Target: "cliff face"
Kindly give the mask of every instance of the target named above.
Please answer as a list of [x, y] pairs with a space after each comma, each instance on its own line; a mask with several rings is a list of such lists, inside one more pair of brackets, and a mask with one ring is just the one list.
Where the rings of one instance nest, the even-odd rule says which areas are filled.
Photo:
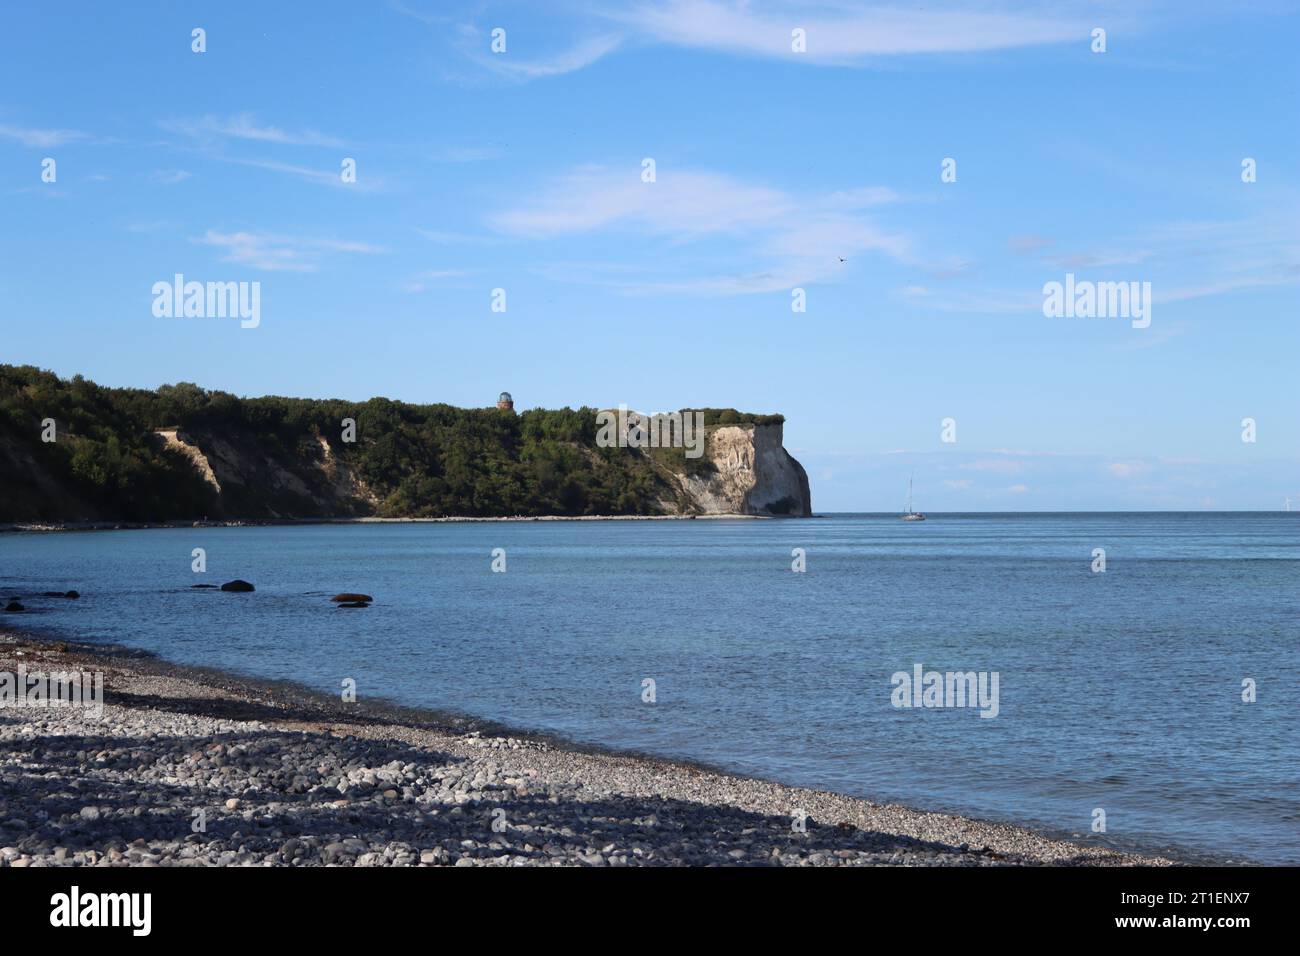
[[349, 517], [375, 514], [380, 503], [377, 495], [355, 476], [348, 464], [336, 456], [329, 440], [318, 434], [279, 454], [270, 454], [254, 437], [237, 429], [167, 429], [154, 432], [168, 447], [182, 453], [216, 496], [214, 514], [234, 516], [285, 517]]
[[702, 468], [673, 474], [686, 500], [676, 513], [729, 514], [804, 517], [812, 516], [809, 481], [805, 469], [783, 449], [783, 424], [717, 426], [708, 430]]
[[[301, 446], [293, 456], [268, 457], [260, 447], [239, 436], [208, 431], [187, 432], [168, 429], [156, 433], [167, 445], [185, 454], [200, 477], [218, 494], [218, 514], [279, 517], [372, 515], [381, 512], [381, 498], [352, 472], [324, 437], [316, 436], [316, 445]], [[668, 515], [709, 515], [732, 514], [793, 517], [811, 517], [809, 480], [802, 466], [783, 449], [783, 424], [709, 426], [702, 458], [688, 461], [680, 450], [669, 456], [654, 456], [635, 448], [618, 449], [620, 454], [642, 457], [658, 482], [651, 512]]]

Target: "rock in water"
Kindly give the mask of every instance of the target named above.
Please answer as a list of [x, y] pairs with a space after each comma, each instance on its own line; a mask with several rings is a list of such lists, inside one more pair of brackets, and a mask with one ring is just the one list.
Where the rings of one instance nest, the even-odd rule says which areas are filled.
[[249, 582], [238, 579], [221, 585], [221, 590], [231, 592], [253, 592], [256, 588]]
[[5, 608], [5, 612], [20, 612], [25, 610], [25, 607], [19, 602], [15, 600], [8, 603]]
[[336, 603], [340, 602], [357, 603], [369, 603], [374, 601], [373, 597], [365, 594], [346, 592], [335, 595], [331, 600]]
[[368, 602], [354, 601], [339, 603], [337, 608], [365, 608], [369, 606]]

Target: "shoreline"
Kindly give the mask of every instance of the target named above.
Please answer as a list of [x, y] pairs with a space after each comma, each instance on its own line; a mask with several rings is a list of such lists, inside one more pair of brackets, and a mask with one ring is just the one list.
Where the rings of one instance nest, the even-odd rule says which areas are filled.
[[0, 523], [0, 533], [46, 533], [88, 531], [291, 526], [377, 524], [541, 522], [638, 521], [719, 520], [783, 520], [783, 516], [729, 513], [678, 515], [512, 516], [484, 517], [462, 516], [428, 517], [374, 517], [267, 518], [214, 520], [181, 520], [158, 522], [102, 521], [46, 522], [41, 521]]
[[[0, 670], [103, 672], [104, 714], [96, 719], [68, 707], [0, 709], [0, 866], [93, 865], [1049, 865], [1168, 866], [1173, 859], [1054, 838], [1023, 827], [898, 806], [732, 774], [696, 764], [580, 745], [479, 720], [378, 701], [351, 704], [294, 684], [169, 663], [145, 652], [0, 631]], [[799, 810], [808, 814], [803, 833], [794, 824]], [[207, 829], [191, 832], [200, 813]]]

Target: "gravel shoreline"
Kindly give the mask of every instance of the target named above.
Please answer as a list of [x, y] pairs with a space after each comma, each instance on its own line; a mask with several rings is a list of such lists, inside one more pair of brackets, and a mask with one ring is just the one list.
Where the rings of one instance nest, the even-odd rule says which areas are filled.
[[103, 672], [105, 705], [99, 718], [65, 707], [0, 709], [0, 866], [317, 865], [1171, 865], [1171, 860], [1061, 841], [1018, 827], [887, 805], [640, 756], [590, 751], [476, 722], [381, 704], [349, 704], [295, 687], [178, 666], [129, 650], [0, 634], [0, 670]]

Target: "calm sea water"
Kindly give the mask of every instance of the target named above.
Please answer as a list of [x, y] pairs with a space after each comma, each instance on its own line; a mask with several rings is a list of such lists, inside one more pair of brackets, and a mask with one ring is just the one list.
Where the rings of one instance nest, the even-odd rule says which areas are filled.
[[[29, 600], [33, 612], [0, 624], [147, 649], [172, 660], [300, 681], [333, 694], [351, 677], [361, 695], [470, 714], [595, 744], [692, 759], [785, 782], [1081, 834], [1089, 833], [1094, 807], [1106, 810], [1108, 841], [1120, 845], [1276, 863], [1300, 863], [1300, 700], [1300, 514], [1129, 514], [937, 515], [914, 525], [891, 516], [841, 515], [812, 520], [364, 525], [0, 535], [0, 596], [77, 588], [81, 601]], [[983, 720], [976, 709], [895, 709], [890, 676], [918, 664], [941, 671], [998, 671], [1000, 714]], [[377, 603], [367, 610], [336, 610], [327, 597], [345, 589], [373, 594]], [[256, 583], [254, 595], [189, 589], [240, 577]], [[791, 573], [791, 548], [807, 549], [807, 573]], [[207, 549], [208, 573], [191, 572], [191, 550]], [[492, 549], [507, 550], [507, 573], [490, 572]], [[1106, 548], [1107, 572], [1092, 573], [1092, 550]], [[1242, 703], [1242, 680], [1257, 681], [1258, 701]], [[656, 682], [657, 703], [642, 702], [643, 679]]]

